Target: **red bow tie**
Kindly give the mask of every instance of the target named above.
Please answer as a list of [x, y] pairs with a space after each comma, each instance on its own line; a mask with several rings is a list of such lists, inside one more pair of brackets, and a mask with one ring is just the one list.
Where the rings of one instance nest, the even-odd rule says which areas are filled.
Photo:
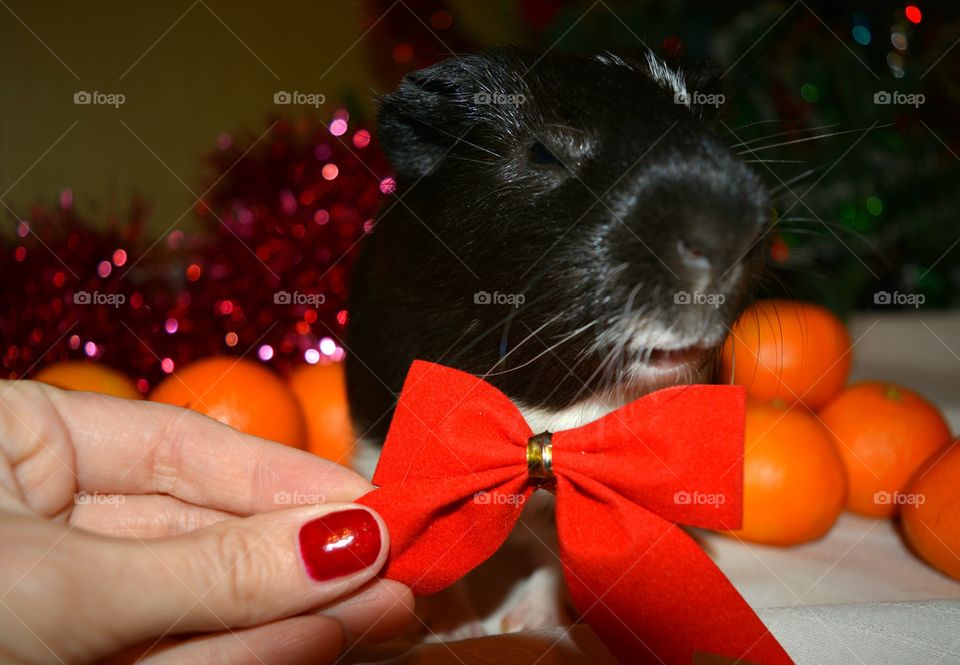
[[556, 525], [564, 574], [576, 607], [620, 661], [676, 663], [713, 662], [789, 663], [793, 662], [740, 595], [695, 541], [674, 523], [714, 529], [737, 529], [741, 524], [744, 393], [741, 387], [701, 385], [668, 388], [649, 395], [580, 428], [535, 436], [516, 407], [493, 386], [467, 373], [417, 360], [409, 370], [373, 481], [379, 487], [359, 500], [384, 516], [392, 540], [386, 576], [410, 586], [417, 595], [431, 594], [451, 584], [491, 556], [507, 538], [532, 492], [545, 485], [556, 494]]

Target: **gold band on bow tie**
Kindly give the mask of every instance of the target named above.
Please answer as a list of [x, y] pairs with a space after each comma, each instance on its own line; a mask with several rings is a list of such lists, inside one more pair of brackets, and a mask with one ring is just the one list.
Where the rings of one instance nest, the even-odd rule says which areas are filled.
[[544, 432], [530, 437], [527, 444], [527, 457], [528, 473], [531, 478], [541, 479], [545, 480], [554, 478], [552, 467], [552, 432]]

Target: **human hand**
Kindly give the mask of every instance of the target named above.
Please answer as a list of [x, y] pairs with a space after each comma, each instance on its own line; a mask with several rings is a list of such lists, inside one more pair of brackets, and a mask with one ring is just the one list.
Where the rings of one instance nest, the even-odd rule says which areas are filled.
[[351, 470], [306, 453], [245, 435], [199, 414], [160, 404], [120, 400], [97, 394], [62, 391], [36, 382], [0, 382], [0, 660], [28, 663], [82, 663], [114, 656], [118, 662], [146, 655], [141, 662], [322, 663], [338, 658], [346, 640], [389, 637], [402, 629], [411, 615], [413, 601], [408, 587], [375, 577], [387, 557], [388, 534], [380, 518], [366, 508], [349, 503], [373, 487]]

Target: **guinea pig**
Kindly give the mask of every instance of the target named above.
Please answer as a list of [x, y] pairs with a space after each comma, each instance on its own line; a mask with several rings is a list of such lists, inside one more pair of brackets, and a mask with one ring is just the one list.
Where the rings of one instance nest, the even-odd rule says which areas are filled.
[[700, 101], [714, 88], [709, 69], [673, 70], [650, 52], [636, 59], [611, 55], [536, 54], [510, 49], [452, 58], [408, 75], [379, 104], [379, 139], [395, 171], [397, 196], [380, 216], [355, 265], [349, 308], [347, 371], [349, 404], [357, 433], [368, 440], [383, 440], [406, 373], [414, 358], [437, 362], [486, 378], [520, 407], [534, 432], [578, 426], [655, 389], [678, 383], [706, 380], [730, 325], [749, 299], [762, 269], [769, 206], [762, 182], [703, 121]]

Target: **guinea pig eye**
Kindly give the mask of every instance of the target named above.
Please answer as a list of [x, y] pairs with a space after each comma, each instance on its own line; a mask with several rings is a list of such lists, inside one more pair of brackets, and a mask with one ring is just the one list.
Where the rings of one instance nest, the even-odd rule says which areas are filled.
[[560, 161], [546, 146], [539, 142], [534, 142], [530, 148], [530, 161], [534, 164], [540, 166], [562, 166]]

